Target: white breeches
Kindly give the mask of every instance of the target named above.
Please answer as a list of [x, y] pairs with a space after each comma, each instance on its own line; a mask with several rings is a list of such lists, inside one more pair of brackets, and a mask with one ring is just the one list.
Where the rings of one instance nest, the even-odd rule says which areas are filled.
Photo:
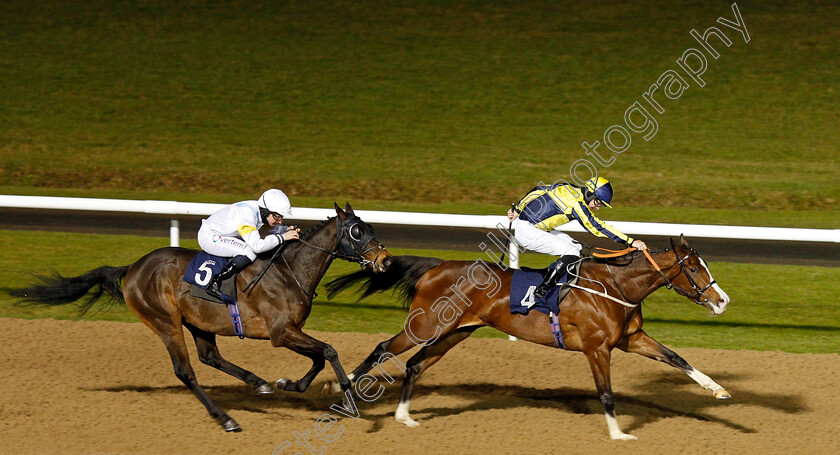
[[217, 256], [226, 257], [233, 257], [239, 255], [243, 255], [248, 257], [252, 261], [256, 260], [257, 255], [242, 239], [230, 236], [222, 236], [213, 232], [211, 229], [202, 226], [199, 230], [197, 238], [200, 247], [206, 252]]
[[571, 255], [580, 256], [582, 245], [562, 231], [556, 230], [549, 232], [544, 231], [535, 227], [530, 223], [517, 219], [513, 223], [513, 227], [515, 231], [515, 238], [524, 249], [550, 255], [557, 256]]

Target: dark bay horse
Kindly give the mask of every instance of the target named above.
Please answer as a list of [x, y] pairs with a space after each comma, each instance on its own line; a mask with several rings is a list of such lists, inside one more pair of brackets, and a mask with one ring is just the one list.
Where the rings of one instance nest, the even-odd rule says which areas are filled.
[[[349, 375], [351, 380], [369, 372], [374, 365], [391, 355], [398, 355], [419, 344], [425, 344], [408, 362], [399, 404], [395, 418], [410, 427], [420, 425], [409, 416], [409, 404], [415, 382], [422, 373], [439, 360], [454, 346], [468, 337], [479, 327], [488, 326], [531, 342], [556, 347], [548, 316], [532, 310], [526, 315], [510, 314], [509, 293], [513, 270], [480, 261], [443, 261], [438, 259], [396, 255], [388, 272], [376, 276], [363, 270], [332, 280], [327, 286], [331, 296], [355, 284], [362, 284], [363, 297], [388, 289], [399, 290], [410, 306], [404, 329], [394, 337], [379, 344], [366, 360]], [[604, 409], [611, 439], [637, 439], [619, 429], [614, 410], [614, 400], [610, 382], [610, 353], [615, 347], [663, 362], [681, 370], [720, 399], [730, 398], [728, 391], [691, 366], [678, 355], [653, 339], [642, 330], [643, 321], [640, 303], [655, 290], [666, 285], [716, 314], [723, 314], [730, 298], [714, 281], [705, 263], [681, 236], [679, 246], [671, 240], [672, 249], [650, 253], [650, 261], [639, 251], [611, 260], [584, 260], [579, 273], [581, 277], [578, 284], [621, 300], [624, 304], [578, 289], [572, 289], [560, 305], [559, 321], [567, 349], [583, 352], [588, 359]]]
[[[200, 360], [251, 385], [261, 394], [274, 392], [272, 386], [265, 380], [223, 358], [216, 345], [215, 335], [233, 336], [234, 332], [228, 307], [190, 296], [190, 285], [182, 279], [188, 264], [198, 251], [180, 248], [161, 248], [146, 255], [133, 264], [121, 267], [103, 266], [74, 278], [55, 276], [40, 277], [42, 284], [14, 291], [13, 295], [33, 303], [59, 305], [77, 301], [98, 286], [82, 310], [88, 310], [103, 293], [124, 301], [137, 317], [162, 339], [170, 355], [176, 375], [195, 395], [226, 431], [238, 431], [239, 425], [214, 403], [198, 383], [190, 363], [182, 326], [186, 326], [193, 336]], [[343, 390], [351, 385], [332, 346], [303, 333], [302, 328], [310, 312], [315, 289], [335, 257], [362, 264], [373, 273], [386, 271], [393, 257], [375, 238], [373, 228], [358, 218], [348, 203], [345, 211], [335, 205], [337, 217], [331, 217], [301, 238], [279, 247], [285, 249], [270, 263], [276, 250], [264, 253], [237, 277], [239, 306], [245, 337], [270, 340], [275, 347], [284, 347], [312, 359], [312, 367], [299, 382], [282, 378], [276, 382], [277, 387], [289, 391], [304, 392], [329, 360]], [[265, 266], [266, 271], [260, 282], [246, 292], [241, 291]]]

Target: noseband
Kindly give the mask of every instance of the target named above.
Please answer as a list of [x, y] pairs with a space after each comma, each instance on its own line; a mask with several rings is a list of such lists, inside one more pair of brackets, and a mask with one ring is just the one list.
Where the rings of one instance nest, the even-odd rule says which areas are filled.
[[713, 279], [709, 284], [702, 288], [699, 287], [686, 269], [684, 262], [692, 256], [698, 256], [695, 250], [689, 249], [690, 253], [681, 258], [674, 249], [675, 256], [680, 267], [680, 271], [675, 277], [684, 274], [688, 280], [694, 292], [694, 294], [674, 284], [672, 280], [667, 277], [650, 255], [647, 250], [642, 250], [647, 258], [663, 278], [667, 289], [674, 289], [677, 293], [690, 299], [700, 305], [704, 305], [700, 299], [705, 292], [717, 282]]

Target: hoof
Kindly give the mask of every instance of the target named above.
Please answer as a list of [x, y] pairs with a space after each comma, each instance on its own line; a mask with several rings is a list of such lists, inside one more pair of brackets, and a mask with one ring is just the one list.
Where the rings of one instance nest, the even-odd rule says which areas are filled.
[[281, 378], [276, 381], [275, 384], [278, 389], [286, 391], [290, 391], [301, 392], [298, 388], [297, 383], [287, 378]]
[[731, 395], [724, 389], [721, 389], [715, 393], [714, 396], [717, 399], [723, 400], [726, 399], [730, 399]]
[[397, 418], [396, 420], [401, 423], [409, 427], [414, 428], [415, 428], [421, 425], [418, 422], [414, 420], [409, 417], [406, 417], [402, 418]]
[[328, 381], [323, 387], [321, 391], [321, 395], [328, 395], [340, 393], [342, 392], [340, 384], [336, 381]]
[[616, 437], [612, 437], [613, 440], [622, 440], [626, 441], [633, 440], [638, 440], [638, 437], [629, 434], [623, 433], [622, 434]]
[[241, 431], [241, 429], [239, 425], [235, 420], [231, 418], [231, 419], [227, 420], [223, 425], [224, 430], [227, 432], [236, 432]]
[[263, 384], [257, 388], [257, 392], [260, 394], [270, 394], [274, 393], [274, 389], [270, 384], [266, 383], [264, 384]]

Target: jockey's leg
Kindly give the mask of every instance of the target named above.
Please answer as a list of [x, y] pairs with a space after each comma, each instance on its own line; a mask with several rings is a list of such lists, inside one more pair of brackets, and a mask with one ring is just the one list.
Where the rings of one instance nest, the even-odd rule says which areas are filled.
[[244, 255], [237, 255], [232, 258], [223, 269], [222, 271], [212, 277], [205, 291], [210, 295], [216, 298], [221, 298], [221, 283], [225, 280], [234, 276], [252, 263], [252, 260], [248, 257]]
[[575, 255], [564, 255], [553, 263], [548, 269], [542, 283], [535, 289], [534, 294], [535, 299], [542, 299], [553, 287], [557, 285], [558, 280], [565, 274], [568, 267], [570, 265], [579, 259], [579, 256]]
[[213, 276], [206, 289], [207, 293], [217, 298], [220, 298], [221, 282], [231, 277], [245, 268], [253, 262], [257, 256], [255, 252], [242, 240], [235, 237], [221, 236], [213, 233], [208, 229], [203, 227], [199, 230], [198, 237], [198, 241], [201, 248], [208, 253], [217, 256], [231, 258], [225, 268], [219, 273]]
[[538, 286], [534, 293], [535, 298], [543, 298], [564, 274], [568, 265], [579, 259], [582, 246], [568, 235], [560, 231], [545, 232], [526, 222], [517, 220], [515, 228], [515, 235], [518, 242], [527, 250], [561, 257], [549, 267], [542, 283]]

